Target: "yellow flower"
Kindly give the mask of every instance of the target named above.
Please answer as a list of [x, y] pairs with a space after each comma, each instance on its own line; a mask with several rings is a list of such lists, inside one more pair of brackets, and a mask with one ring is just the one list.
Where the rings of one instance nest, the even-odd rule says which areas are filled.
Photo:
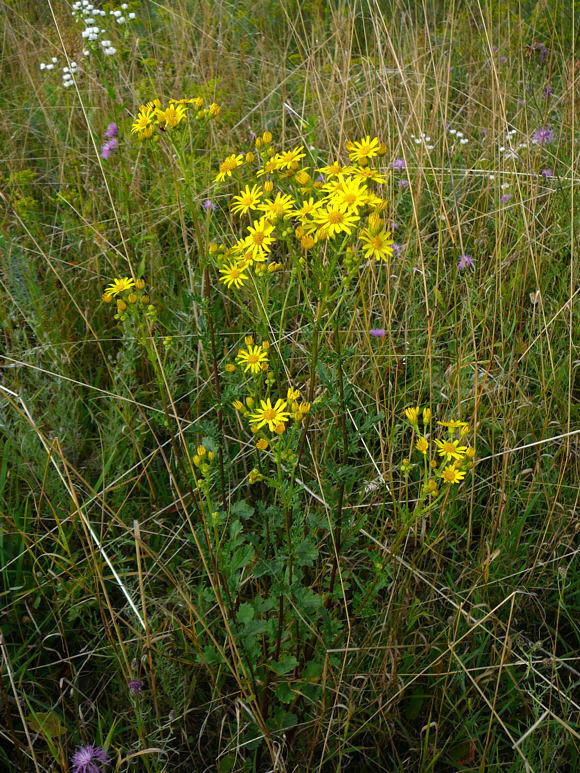
[[423, 436], [419, 438], [418, 439], [416, 443], [416, 449], [422, 453], [425, 454], [427, 453], [429, 446], [428, 439]]
[[254, 153], [250, 151], [251, 152], [247, 152], [245, 156], [245, 160], [247, 163], [251, 163], [254, 162], [255, 158], [255, 157]]
[[416, 408], [407, 408], [405, 411], [405, 415], [409, 422], [414, 425], [418, 423], [418, 419], [420, 408], [418, 407]]
[[121, 293], [132, 288], [135, 284], [135, 279], [128, 277], [124, 277], [119, 279], [114, 279], [112, 283], [108, 286], [105, 289], [104, 295], [108, 296], [109, 300], [115, 297]]
[[446, 461], [450, 461], [454, 459], [461, 459], [464, 455], [467, 448], [466, 446], [459, 446], [457, 441], [453, 441], [445, 440], [443, 441], [436, 439], [435, 443], [438, 449], [438, 454], [446, 459]]
[[261, 481], [265, 479], [263, 475], [255, 468], [250, 471], [248, 479], [250, 484], [254, 484], [255, 483]]
[[257, 171], [257, 176], [261, 176], [272, 173], [279, 170], [279, 160], [278, 156], [274, 156], [268, 161], [265, 164], [261, 169]]
[[342, 166], [338, 162], [334, 162], [333, 164], [317, 169], [316, 171], [320, 172], [328, 177], [335, 176], [341, 173], [343, 170]]
[[268, 440], [264, 438], [260, 438], [256, 443], [256, 448], [260, 450], [267, 450], [269, 446], [269, 444]]
[[286, 194], [278, 193], [274, 199], [267, 199], [256, 208], [263, 212], [266, 219], [272, 221], [276, 220], [279, 217], [288, 217], [291, 213], [294, 202], [290, 195]]
[[302, 206], [298, 209], [294, 210], [293, 215], [301, 220], [306, 217], [310, 216], [323, 205], [318, 201], [316, 201], [311, 197], [308, 199], [304, 199], [302, 202]]
[[176, 128], [186, 116], [186, 107], [182, 104], [174, 105], [176, 104], [170, 104], [165, 110], [157, 109], [155, 113], [158, 123], [163, 124], [163, 128], [167, 129]]
[[432, 416], [432, 412], [430, 408], [426, 407], [423, 410], [423, 423], [426, 424], [430, 423]]
[[305, 415], [309, 413], [311, 409], [311, 403], [307, 402], [302, 403], [298, 405], [298, 410], [300, 414]]
[[242, 165], [244, 161], [244, 156], [241, 154], [232, 154], [225, 159], [221, 164], [217, 175], [214, 181], [216, 182], [223, 181], [226, 177], [231, 176], [233, 171]]
[[227, 363], [225, 367], [226, 372], [232, 373], [236, 371], [236, 368], [234, 364], [232, 363]]
[[333, 203], [343, 204], [349, 209], [361, 207], [365, 202], [367, 195], [367, 187], [361, 181], [339, 174], [331, 183], [325, 186], [331, 195]]
[[465, 452], [465, 456], [470, 459], [472, 459], [475, 457], [476, 451], [475, 447], [472, 446], [468, 446]]
[[458, 483], [464, 478], [466, 474], [465, 471], [458, 470], [452, 465], [443, 469], [441, 474], [441, 478], [447, 483], [453, 484]]
[[430, 479], [427, 483], [424, 488], [425, 493], [431, 496], [435, 496], [438, 492], [438, 488], [436, 480]]
[[246, 214], [251, 210], [256, 210], [262, 195], [262, 191], [258, 185], [254, 185], [251, 189], [248, 184], [238, 195], [233, 197], [230, 209], [236, 214]]
[[233, 407], [238, 411], [245, 415], [247, 412], [246, 408], [243, 403], [239, 400], [237, 400], [232, 403]]
[[263, 185], [263, 188], [266, 193], [270, 193], [273, 191], [274, 185], [273, 181], [271, 180], [266, 180]]
[[306, 235], [301, 238], [300, 242], [303, 249], [308, 250], [312, 248], [316, 242], [314, 237], [310, 235]]
[[272, 141], [273, 137], [271, 132], [269, 131], [265, 131], [262, 135], [262, 142], [266, 145], [270, 144]]
[[390, 233], [383, 229], [375, 234], [370, 233], [367, 229], [360, 232], [360, 238], [364, 245], [363, 250], [367, 259], [373, 258], [377, 261], [387, 261], [393, 254], [393, 240], [390, 239]]
[[234, 261], [229, 266], [219, 269], [219, 271], [223, 276], [218, 280], [224, 282], [229, 289], [233, 285], [236, 289], [240, 287], [248, 280], [248, 275], [244, 273], [244, 269], [240, 265], [240, 264]]
[[260, 408], [250, 415], [250, 420], [253, 432], [267, 425], [271, 432], [278, 432], [277, 428], [280, 424], [284, 425], [288, 420], [290, 414], [285, 410], [287, 402], [279, 398], [272, 407], [270, 398], [264, 400], [260, 400]]
[[248, 350], [240, 349], [236, 358], [239, 363], [244, 366], [244, 372], [250, 371], [252, 373], [256, 374], [260, 372], [263, 363], [267, 364], [268, 360], [267, 353], [263, 350], [261, 346], [254, 346], [248, 345]]
[[456, 420], [451, 420], [453, 421], [445, 422], [437, 421], [437, 425], [446, 427], [450, 430], [459, 429], [463, 427], [469, 427], [468, 423]]
[[284, 423], [281, 422], [277, 424], [276, 425], [274, 429], [275, 433], [280, 435], [284, 433], [286, 427]]
[[298, 161], [305, 157], [304, 148], [305, 147], [301, 146], [291, 150], [282, 152], [278, 154], [278, 168], [283, 169], [289, 169], [293, 164], [297, 164]]
[[211, 103], [208, 109], [210, 117], [216, 117], [221, 111], [221, 106], [216, 103]]
[[296, 172], [294, 176], [297, 183], [302, 186], [306, 186], [308, 182], [309, 182], [311, 178], [309, 172], [308, 174], [307, 167]]
[[362, 166], [366, 166], [369, 159], [379, 154], [380, 150], [380, 143], [377, 137], [372, 138], [368, 135], [357, 142], [350, 142], [348, 148], [348, 154], [350, 159]]
[[331, 203], [328, 207], [320, 209], [314, 214], [314, 223], [318, 228], [318, 235], [331, 238], [340, 233], [350, 234], [356, 223], [360, 218], [356, 213], [349, 213], [343, 205]]
[[146, 139], [152, 136], [155, 128], [155, 121], [156, 105], [151, 102], [145, 105], [141, 105], [137, 117], [132, 125], [131, 133], [136, 133], [140, 139]]
[[253, 223], [248, 228], [249, 235], [245, 238], [243, 243], [245, 247], [252, 255], [255, 260], [264, 259], [265, 253], [270, 251], [271, 245], [275, 240], [271, 235], [275, 227], [265, 218], [261, 218], [260, 220]]
[[376, 170], [370, 167], [346, 166], [343, 170], [344, 174], [349, 174], [364, 181], [371, 180], [377, 183], [386, 183], [386, 178]]
[[293, 401], [297, 400], [300, 396], [300, 391], [292, 387], [289, 387], [287, 391], [287, 397], [288, 401]]

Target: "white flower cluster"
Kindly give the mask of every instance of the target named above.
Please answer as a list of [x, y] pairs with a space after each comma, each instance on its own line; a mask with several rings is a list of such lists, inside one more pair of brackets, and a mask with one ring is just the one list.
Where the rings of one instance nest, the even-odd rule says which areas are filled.
[[499, 152], [503, 154], [506, 159], [512, 158], [516, 159], [519, 158], [517, 151], [527, 147], [528, 146], [527, 142], [521, 142], [516, 145], [514, 136], [518, 131], [514, 128], [506, 131], [506, 144], [499, 147]]
[[424, 133], [420, 133], [422, 134], [416, 138], [415, 135], [410, 135], [413, 140], [415, 144], [419, 145], [424, 144], [427, 150], [431, 150], [434, 149], [434, 145], [430, 144], [431, 142], [431, 137], [430, 137]]
[[460, 131], [453, 128], [449, 128], [448, 133], [460, 141], [458, 142], [462, 145], [468, 144], [469, 140], [465, 137], [463, 132]]
[[[106, 11], [93, 5], [89, 0], [76, 0], [71, 6], [72, 14], [75, 20], [85, 25], [80, 36], [88, 43], [99, 43], [104, 56], [112, 56], [118, 52], [111, 40], [102, 37], [107, 31], [104, 26], [98, 26], [96, 22], [103, 17], [115, 20], [118, 25], [136, 19], [136, 13], [127, 11], [129, 7], [127, 3], [122, 3], [118, 9]], [[79, 69], [77, 62], [70, 62], [67, 67], [62, 67], [62, 85], [66, 88], [73, 84], [75, 75]], [[40, 63], [40, 70], [54, 70], [58, 60], [54, 56], [49, 63]], [[83, 56], [88, 57], [91, 53], [91, 47], [83, 48]]]
[[56, 57], [52, 57], [50, 63], [43, 63], [45, 62], [40, 63], [40, 70], [53, 70], [58, 60]]
[[79, 68], [75, 61], [71, 61], [69, 65], [62, 68], [62, 83], [63, 87], [68, 88], [73, 84], [74, 80], [74, 76], [77, 72]]

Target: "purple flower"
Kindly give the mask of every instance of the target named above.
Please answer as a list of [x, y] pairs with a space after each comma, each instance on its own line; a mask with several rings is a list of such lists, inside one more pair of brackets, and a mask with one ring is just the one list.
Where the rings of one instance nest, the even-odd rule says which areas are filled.
[[325, 183], [326, 181], [326, 176], [323, 174], [319, 174], [316, 179], [316, 182]]
[[374, 328], [369, 330], [369, 334], [374, 337], [382, 337], [386, 335], [386, 330], [381, 328]]
[[133, 679], [128, 682], [128, 690], [134, 694], [138, 694], [142, 691], [143, 687], [143, 682], [137, 679]]
[[105, 142], [102, 147], [101, 156], [104, 160], [108, 159], [113, 151], [117, 150], [119, 144], [117, 139], [114, 137]]
[[206, 199], [203, 203], [203, 207], [207, 212], [212, 211], [212, 212], [216, 210], [216, 204], [211, 201], [212, 200]]
[[550, 178], [554, 176], [554, 173], [552, 169], [548, 168], [545, 168], [541, 170], [541, 175], [545, 178]]
[[118, 128], [116, 122], [109, 123], [105, 132], [104, 133], [104, 138], [112, 138], [117, 137], [118, 133]]
[[409, 181], [406, 179], [402, 179], [398, 181], [398, 186], [402, 188], [408, 187], [409, 185]]
[[512, 194], [506, 193], [507, 194], [503, 194], [500, 198], [500, 200], [502, 203], [506, 203], [511, 200], [512, 196]]
[[464, 254], [460, 256], [457, 266], [460, 271], [462, 271], [467, 268], [474, 266], [474, 262], [471, 256], [467, 254]]
[[401, 253], [403, 249], [403, 245], [399, 243], [394, 242], [391, 246], [393, 251], [393, 256], [396, 257], [400, 256]]
[[506, 63], [508, 60], [509, 59], [505, 56], [501, 56], [499, 60], [502, 63]]
[[545, 98], [548, 98], [552, 96], [553, 92], [553, 88], [550, 86], [546, 86], [543, 90], [543, 94]]
[[554, 139], [554, 134], [551, 128], [547, 126], [539, 128], [533, 132], [531, 140], [533, 144], [541, 145], [545, 145], [551, 143]]
[[80, 747], [72, 756], [71, 761], [73, 768], [73, 773], [100, 773], [102, 769], [100, 765], [108, 765], [110, 761], [108, 754], [104, 749], [98, 746], [89, 745]]
[[392, 168], [397, 170], [401, 170], [406, 168], [406, 163], [404, 159], [396, 159], [392, 162], [391, 166]]

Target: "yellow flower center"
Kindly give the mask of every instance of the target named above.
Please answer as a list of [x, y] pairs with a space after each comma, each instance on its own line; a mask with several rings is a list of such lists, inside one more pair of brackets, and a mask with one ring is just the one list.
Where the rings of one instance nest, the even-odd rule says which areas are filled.
[[272, 421], [276, 418], [277, 414], [277, 412], [273, 409], [267, 409], [263, 411], [263, 419], [267, 421]]
[[233, 279], [237, 279], [240, 277], [241, 273], [241, 271], [235, 268], [232, 268], [230, 272], [230, 277]]
[[265, 232], [261, 232], [257, 231], [259, 232], [254, 232], [251, 237], [253, 242], [257, 245], [261, 245], [263, 243], [265, 236]]
[[234, 159], [226, 159], [221, 165], [220, 172], [227, 172], [232, 171], [237, 168], [237, 161]]
[[447, 454], [453, 454], [456, 452], [456, 448], [454, 444], [446, 441], [443, 445], [442, 448], [443, 452]]
[[248, 365], [249, 364], [255, 364], [259, 363], [259, 356], [256, 354], [251, 354], [246, 357]]
[[333, 211], [328, 214], [328, 220], [329, 224], [341, 224], [344, 220], [344, 214], [339, 211]]

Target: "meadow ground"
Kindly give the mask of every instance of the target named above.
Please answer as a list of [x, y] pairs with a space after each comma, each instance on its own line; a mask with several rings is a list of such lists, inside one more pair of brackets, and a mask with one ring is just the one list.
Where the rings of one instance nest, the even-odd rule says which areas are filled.
[[575, 613], [579, 428], [573, 385], [577, 322], [574, 213], [578, 68], [575, 5], [569, 0], [309, 0], [149, 0], [121, 3], [3, 0], [1, 69], [0, 394], [0, 768], [9, 771], [218, 771], [483, 771], [558, 773], [578, 769], [578, 625]]

